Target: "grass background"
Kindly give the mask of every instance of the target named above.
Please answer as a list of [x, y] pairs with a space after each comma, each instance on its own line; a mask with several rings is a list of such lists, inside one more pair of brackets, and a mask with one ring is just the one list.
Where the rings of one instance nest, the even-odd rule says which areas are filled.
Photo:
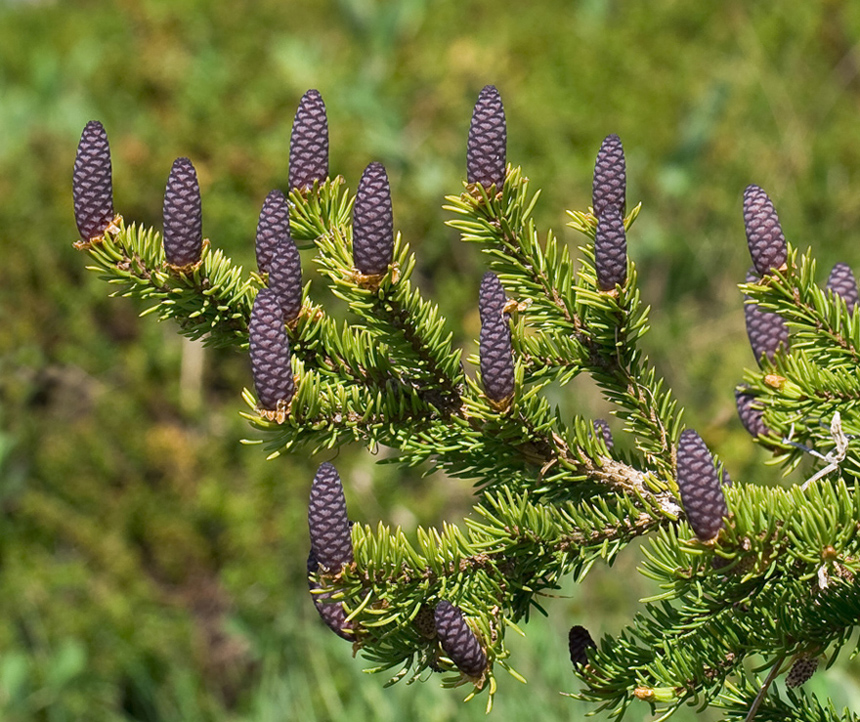
[[[201, 177], [205, 235], [241, 264], [252, 265], [256, 216], [269, 189], [286, 186], [289, 131], [298, 100], [307, 88], [319, 88], [328, 104], [332, 168], [354, 186], [368, 161], [384, 161], [391, 179], [396, 223], [419, 255], [418, 282], [453, 320], [459, 341], [470, 351], [479, 326], [475, 300], [482, 259], [444, 226], [443, 195], [460, 191], [470, 110], [483, 84], [498, 85], [508, 114], [509, 155], [543, 192], [536, 219], [575, 244], [563, 211], [589, 205], [593, 159], [604, 135], [615, 131], [625, 141], [629, 202], [645, 204], [628, 243], [653, 314], [647, 348], [687, 409], [686, 418], [725, 459], [734, 478], [766, 483], [779, 481], [735, 419], [733, 388], [752, 359], [745, 337], [738, 284], [749, 264], [740, 211], [742, 188], [755, 181], [772, 195], [790, 241], [817, 250], [822, 283], [837, 260], [860, 268], [857, 228], [860, 211], [860, 4], [843, 1], [764, 3], [671, 1], [547, 0], [526, 4], [503, 1], [262, 0], [247, 7], [225, 2], [136, 0], [57, 2], [0, 2], [0, 519], [0, 717], [4, 720], [421, 720], [482, 719], [482, 702], [462, 706], [463, 690], [441, 691], [436, 682], [384, 689], [316, 619], [304, 585], [306, 495], [319, 458], [263, 459], [258, 449], [243, 447], [240, 390], [251, 383], [247, 359], [228, 351], [201, 351], [128, 300], [107, 298], [108, 288], [85, 270], [85, 259], [72, 250], [71, 171], [79, 132], [90, 118], [104, 122], [112, 144], [116, 206], [125, 218], [159, 226], [163, 189], [173, 158], [191, 156]], [[547, 601], [550, 617], [532, 619], [513, 659], [529, 686], [503, 676], [494, 717], [580, 719], [586, 708], [558, 694], [576, 688], [566, 654], [566, 628], [580, 622], [598, 633], [618, 631], [651, 589], [634, 571], [638, 554], [631, 548], [612, 570], [596, 570], [583, 584]], [[384, 465], [362, 448], [347, 448], [336, 456], [353, 518], [413, 526], [460, 520], [469, 509], [470, 489], [437, 475], [423, 480]], [[841, 664], [809, 684], [818, 692], [860, 709], [857, 666]], [[556, 399], [565, 408], [605, 412], [589, 384], [576, 382]], [[688, 712], [677, 719], [718, 719]]]

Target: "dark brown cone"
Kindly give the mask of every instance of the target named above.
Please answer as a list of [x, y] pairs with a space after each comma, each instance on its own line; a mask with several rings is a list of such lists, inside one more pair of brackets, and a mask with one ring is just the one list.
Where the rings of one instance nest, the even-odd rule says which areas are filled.
[[502, 403], [514, 394], [515, 374], [509, 322], [504, 314], [494, 315], [489, 313], [486, 323], [482, 321], [479, 350], [481, 374], [486, 396], [492, 401]]
[[753, 437], [764, 436], [768, 435], [770, 431], [763, 422], [763, 409], [756, 404], [756, 397], [742, 388], [735, 389], [735, 396], [738, 414], [743, 426]]
[[801, 655], [793, 664], [786, 678], [786, 687], [791, 688], [795, 688], [803, 684], [810, 679], [816, 670], [819, 664], [819, 658], [806, 655]]
[[381, 163], [375, 162], [367, 166], [360, 181], [356, 197], [353, 215], [353, 258], [355, 266], [360, 273], [370, 276], [385, 274], [392, 259], [394, 238], [393, 225], [393, 217], [389, 181], [384, 167]]
[[295, 392], [295, 385], [290, 358], [290, 352], [281, 305], [271, 289], [262, 289], [258, 293], [253, 306], [249, 328], [251, 364], [257, 396], [261, 407], [267, 410], [274, 411], [289, 404]]
[[[757, 362], [761, 365], [763, 356], [773, 363], [775, 353], [781, 345], [786, 353], [789, 349], [789, 333], [787, 325], [777, 313], [764, 310], [754, 303], [749, 303], [744, 306], [746, 327], [751, 347]], [[758, 279], [754, 268], [750, 268], [745, 279], [747, 283], [755, 283]]]
[[443, 600], [436, 605], [434, 616], [437, 635], [446, 654], [461, 672], [472, 677], [480, 677], [487, 666], [487, 660], [486, 655], [476, 636], [466, 623], [460, 610], [449, 602]]
[[602, 419], [596, 419], [593, 423], [595, 431], [602, 437], [608, 450], [613, 450], [614, 442], [610, 428], [606, 420]]
[[284, 194], [279, 190], [273, 190], [267, 196], [262, 207], [257, 226], [255, 247], [258, 269], [261, 274], [270, 272], [270, 263], [277, 253], [280, 244], [290, 237], [290, 231], [289, 208]]
[[102, 236], [115, 217], [112, 192], [112, 168], [109, 144], [105, 129], [99, 121], [90, 121], [83, 130], [79, 143], [73, 171], [73, 198], [76, 223], [82, 240], [87, 241]]
[[596, 648], [596, 645], [591, 636], [584, 626], [572, 626], [569, 632], [569, 649], [571, 661], [574, 667], [579, 667], [588, 663], [587, 648]]
[[693, 531], [700, 540], [705, 541], [715, 538], [723, 525], [723, 518], [729, 514], [714, 461], [706, 445], [695, 431], [688, 429], [681, 434], [677, 452], [677, 481], [683, 506]]
[[847, 306], [848, 312], [851, 314], [858, 301], [858, 290], [857, 283], [851, 268], [846, 263], [837, 263], [833, 268], [828, 279], [826, 288], [844, 300]]
[[[340, 637], [348, 641], [353, 641], [355, 637], [347, 631], [353, 628], [352, 622], [347, 622], [345, 613], [342, 603], [336, 602], [327, 603], [323, 601], [331, 595], [324, 592], [319, 594], [311, 594], [314, 605], [325, 624]], [[318, 564], [312, 549], [308, 555], [307, 566], [309, 591], [313, 591], [320, 588], [309, 576], [318, 570]]]
[[479, 292], [479, 311], [482, 324], [486, 322], [491, 316], [497, 317], [502, 315], [507, 301], [506, 295], [501, 283], [496, 275], [489, 271], [483, 275]]
[[469, 183], [477, 183], [488, 189], [493, 184], [499, 192], [505, 180], [506, 166], [506, 123], [504, 109], [500, 95], [495, 86], [487, 85], [482, 90], [473, 111], [469, 132], [467, 150], [467, 179]]
[[291, 190], [312, 188], [315, 181], [323, 182], [329, 175], [329, 139], [327, 118], [325, 105], [319, 91], [312, 89], [304, 93], [297, 110], [291, 132], [289, 168], [289, 186]]
[[620, 138], [616, 134], [611, 134], [604, 139], [597, 156], [594, 169], [593, 184], [593, 196], [592, 205], [595, 217], [601, 218], [606, 208], [612, 208], [617, 209], [623, 218], [626, 214], [626, 163], [622, 144]]
[[334, 466], [327, 462], [320, 466], [314, 478], [310, 496], [308, 517], [311, 545], [311, 550], [321, 566], [328, 571], [338, 571], [342, 565], [351, 563], [353, 559], [353, 551], [344, 493], [340, 478]]
[[617, 208], [607, 207], [599, 219], [595, 239], [595, 264], [598, 286], [601, 290], [606, 291], [614, 289], [616, 285], [625, 285], [627, 273], [626, 231], [621, 213]]
[[785, 238], [776, 211], [770, 198], [759, 186], [750, 184], [745, 190], [743, 200], [743, 213], [748, 245], [755, 269], [762, 276], [774, 269], [778, 269], [786, 263], [787, 249]]
[[202, 210], [199, 184], [195, 168], [188, 158], [178, 158], [173, 163], [166, 186], [163, 207], [164, 241], [165, 256], [168, 263], [177, 267], [184, 267], [194, 265], [201, 260], [203, 238], [202, 229]]
[[280, 244], [275, 257], [271, 260], [268, 285], [277, 298], [283, 312], [283, 319], [288, 322], [294, 320], [299, 314], [302, 304], [302, 275], [300, 255], [295, 243], [288, 235]]

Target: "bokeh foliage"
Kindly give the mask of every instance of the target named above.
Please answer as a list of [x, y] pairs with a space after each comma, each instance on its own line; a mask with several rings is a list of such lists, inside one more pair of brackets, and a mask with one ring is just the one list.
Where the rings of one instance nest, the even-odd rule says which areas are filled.
[[[252, 433], [239, 416], [241, 388], [251, 383], [247, 360], [227, 350], [201, 351], [127, 301], [111, 299], [75, 253], [70, 183], [76, 141], [84, 124], [95, 117], [106, 125], [113, 149], [116, 204], [127, 220], [159, 225], [164, 184], [173, 158], [191, 156], [201, 177], [205, 234], [236, 261], [252, 266], [255, 220], [267, 191], [286, 185], [290, 121], [301, 93], [316, 86], [327, 102], [332, 138], [331, 167], [354, 185], [368, 161], [383, 160], [391, 178], [396, 225], [419, 255], [416, 280], [450, 317], [465, 319], [459, 341], [472, 353], [481, 256], [443, 225], [442, 197], [460, 190], [470, 109], [482, 85], [495, 82], [505, 102], [509, 132], [508, 155], [543, 192], [536, 217], [573, 243], [563, 211], [588, 206], [593, 158], [605, 134], [619, 133], [628, 156], [629, 200], [644, 207], [629, 240], [655, 327], [647, 343], [694, 425], [741, 479], [763, 458], [734, 419], [732, 388], [753, 358], [745, 342], [738, 283], [748, 264], [740, 211], [742, 188], [755, 181], [774, 198], [788, 239], [801, 248], [813, 243], [824, 270], [838, 260], [860, 268], [860, 252], [852, 242], [859, 215], [860, 5], [843, 0], [768, 4], [546, 0], [538, 3], [345, 0], [258, 2], [245, 11], [231, 3], [90, 0], [76, 3], [0, 2], [0, 329], [0, 708], [4, 719], [186, 720], [386, 717], [446, 719], [458, 714], [459, 700], [429, 684], [380, 697], [377, 680], [361, 685], [360, 663], [317, 625], [305, 594], [306, 499], [316, 459], [292, 457], [269, 462], [237, 441]], [[553, 717], [582, 711], [554, 691], [571, 687], [562, 635], [571, 623], [616, 629], [634, 609], [631, 592], [609, 572], [556, 602], [555, 617], [528, 626], [536, 652], [528, 689], [496, 712], [509, 719], [543, 699]], [[372, 463], [386, 454], [347, 449], [337, 459], [355, 518], [411, 526], [460, 518], [470, 489], [438, 475], [425, 480]], [[599, 414], [592, 388], [577, 386], [558, 403]], [[847, 696], [858, 688], [838, 669], [827, 678]]]

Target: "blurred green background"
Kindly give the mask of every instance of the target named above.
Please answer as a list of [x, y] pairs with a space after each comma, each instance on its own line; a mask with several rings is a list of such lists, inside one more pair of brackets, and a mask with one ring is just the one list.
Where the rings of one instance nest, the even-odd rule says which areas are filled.
[[[126, 219], [160, 226], [163, 187], [173, 158], [191, 156], [202, 182], [205, 235], [240, 263], [253, 266], [256, 218], [267, 191], [286, 185], [289, 132], [298, 99], [310, 87], [321, 90], [329, 111], [332, 168], [353, 186], [369, 161], [383, 160], [391, 177], [396, 222], [419, 255], [418, 281], [451, 318], [468, 353], [477, 334], [476, 291], [483, 260], [444, 226], [443, 195], [460, 192], [470, 111], [482, 85], [496, 83], [506, 104], [509, 155], [543, 192], [536, 218], [576, 245], [563, 211], [589, 205], [593, 159], [605, 134], [619, 133], [627, 151], [629, 204], [645, 204], [628, 242], [653, 314], [648, 350], [688, 411], [686, 418], [725, 459], [734, 478], [776, 484], [778, 476], [736, 421], [732, 389], [753, 359], [746, 342], [738, 283], [749, 265], [740, 210], [742, 188], [755, 181], [773, 197], [789, 240], [818, 252], [821, 282], [837, 260], [860, 269], [857, 227], [860, 214], [860, 4], [844, 0], [767, 2], [552, 0], [528, 4], [499, 1], [263, 0], [252, 4], [175, 0], [48, 2], [0, 2], [0, 491], [0, 720], [423, 720], [482, 719], [483, 701], [462, 705], [463, 690], [440, 690], [437, 681], [385, 689], [318, 620], [306, 594], [306, 495], [319, 458], [287, 457], [267, 462], [259, 448], [239, 445], [252, 432], [239, 416], [241, 387], [251, 385], [247, 360], [233, 351], [201, 351], [127, 299], [114, 299], [70, 245], [76, 238], [71, 202], [71, 173], [79, 132], [90, 118], [103, 121], [113, 148], [115, 205]], [[634, 572], [638, 552], [630, 548], [612, 570], [598, 569], [581, 586], [565, 588], [512, 644], [526, 687], [501, 672], [495, 719], [581, 719], [587, 708], [558, 694], [578, 688], [566, 655], [566, 629], [580, 622], [597, 634], [618, 631], [652, 588]], [[413, 526], [461, 520], [471, 504], [468, 485], [436, 475], [424, 479], [375, 462], [386, 453], [349, 448], [336, 455], [353, 518]], [[857, 666], [839, 665], [809, 685], [858, 710]], [[557, 400], [567, 408], [606, 413], [592, 387], [577, 380]], [[684, 712], [677, 719], [718, 719]], [[644, 705], [631, 719], [648, 719]]]

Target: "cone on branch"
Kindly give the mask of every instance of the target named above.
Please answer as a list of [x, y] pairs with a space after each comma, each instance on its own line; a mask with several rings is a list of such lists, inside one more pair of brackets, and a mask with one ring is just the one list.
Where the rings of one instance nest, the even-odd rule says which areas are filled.
[[434, 617], [437, 636], [445, 653], [462, 673], [473, 678], [480, 677], [486, 668], [487, 664], [487, 657], [477, 637], [467, 624], [460, 609], [444, 599], [436, 605]]
[[200, 191], [196, 170], [188, 158], [182, 157], [174, 161], [168, 178], [163, 203], [164, 249], [167, 262], [172, 266], [179, 269], [188, 269], [201, 261], [203, 241], [202, 226], [202, 209]]
[[311, 189], [315, 182], [323, 183], [329, 175], [329, 138], [326, 108], [320, 93], [312, 88], [304, 94], [299, 104], [292, 127], [290, 146], [289, 169], [289, 188], [303, 190]]
[[759, 186], [752, 184], [745, 189], [743, 200], [743, 215], [748, 245], [755, 269], [762, 276], [785, 265], [787, 257], [787, 246], [777, 213], [769, 196]]
[[590, 648], [596, 648], [596, 645], [587, 629], [582, 626], [579, 625], [571, 627], [569, 631], [569, 650], [571, 662], [576, 669], [588, 663], [587, 650]]
[[506, 406], [513, 395], [515, 384], [515, 374], [510, 325], [507, 316], [503, 311], [505, 298], [503, 290], [497, 278], [493, 281], [489, 276], [494, 274], [485, 274], [479, 294], [479, 310], [482, 321], [479, 346], [480, 368], [486, 397], [499, 408]]
[[714, 539], [722, 528], [728, 511], [720, 479], [711, 454], [704, 442], [694, 430], [688, 429], [682, 432], [677, 449], [677, 482], [683, 506], [690, 524], [697, 537], [703, 541]]
[[366, 167], [359, 183], [353, 213], [353, 261], [356, 268], [363, 276], [380, 276], [386, 273], [392, 260], [394, 240], [392, 207], [389, 181], [384, 167], [381, 163], [373, 162]]
[[269, 273], [272, 259], [277, 255], [279, 246], [290, 236], [289, 206], [283, 193], [279, 190], [272, 190], [266, 197], [258, 219], [255, 243], [256, 259], [260, 274]]
[[75, 218], [80, 237], [85, 244], [102, 237], [115, 218], [112, 190], [112, 169], [110, 149], [106, 132], [102, 124], [97, 121], [89, 121], [82, 132], [77, 151], [73, 173], [73, 199]]
[[328, 572], [338, 572], [343, 565], [353, 562], [353, 552], [350, 528], [343, 488], [338, 472], [332, 464], [325, 462], [319, 467], [312, 484], [308, 513], [311, 550], [321, 567]]
[[786, 677], [785, 685], [789, 688], [795, 688], [802, 685], [811, 678], [818, 667], [819, 663], [819, 658], [808, 655], [800, 655], [794, 662]]
[[266, 418], [283, 421], [296, 389], [291, 364], [290, 350], [284, 322], [283, 312], [279, 300], [270, 289], [261, 289], [258, 293], [253, 305], [249, 327], [250, 352], [253, 377], [260, 411]]
[[611, 291], [618, 285], [624, 285], [627, 278], [627, 257], [626, 234], [624, 223], [620, 210], [611, 206], [607, 206], [599, 218], [595, 237], [594, 252], [598, 287], [603, 291]]
[[858, 301], [858, 289], [856, 280], [851, 267], [844, 263], [837, 263], [833, 268], [827, 282], [826, 288], [845, 301], [849, 313], [852, 313]]
[[746, 387], [740, 387], [735, 390], [735, 398], [739, 417], [744, 428], [754, 437], [763, 436], [767, 436], [770, 432], [763, 420], [763, 409], [757, 405], [757, 401], [756, 396], [746, 391]]
[[594, 214], [599, 220], [606, 210], [612, 208], [618, 210], [623, 218], [626, 214], [626, 163], [622, 144], [619, 136], [612, 134], [604, 139], [599, 150], [594, 167], [592, 205]]
[[473, 111], [469, 131], [467, 149], [467, 180], [470, 184], [475, 183], [487, 188], [495, 186], [497, 192], [501, 190], [504, 183], [506, 171], [506, 122], [504, 109], [500, 95], [496, 87], [488, 84], [481, 91]]
[[[745, 303], [744, 310], [746, 329], [752, 350], [757, 362], [760, 366], [764, 356], [772, 363], [776, 353], [780, 346], [787, 352], [789, 348], [789, 333], [788, 326], [779, 314], [764, 310], [755, 303]], [[758, 281], [755, 270], [751, 268], [746, 277], [746, 283], [754, 283]]]
[[608, 422], [603, 419], [597, 419], [592, 422], [596, 433], [602, 437], [606, 446], [607, 450], [612, 450], [614, 446], [614, 442]]
[[311, 549], [307, 561], [308, 585], [316, 609], [324, 623], [339, 636], [348, 641], [354, 641], [354, 636], [350, 632], [353, 628], [353, 623], [346, 620], [346, 614], [342, 603], [325, 601], [331, 594], [327, 592], [312, 593], [321, 587], [310, 576], [319, 570], [319, 564]]

